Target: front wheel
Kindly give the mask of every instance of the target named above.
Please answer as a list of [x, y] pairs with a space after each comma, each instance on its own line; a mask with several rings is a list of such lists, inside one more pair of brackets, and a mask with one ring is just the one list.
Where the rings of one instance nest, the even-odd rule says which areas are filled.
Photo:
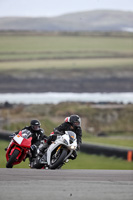
[[13, 164], [16, 160], [17, 156], [18, 156], [20, 151], [16, 149], [15, 149], [13, 153], [10, 157], [6, 165], [6, 168], [12, 168], [13, 166]]
[[58, 169], [60, 165], [61, 167], [63, 164], [63, 162], [65, 158], [67, 155], [67, 149], [63, 149], [60, 154], [61, 155], [57, 158], [58, 159], [53, 162], [52, 161], [51, 159], [50, 169]]

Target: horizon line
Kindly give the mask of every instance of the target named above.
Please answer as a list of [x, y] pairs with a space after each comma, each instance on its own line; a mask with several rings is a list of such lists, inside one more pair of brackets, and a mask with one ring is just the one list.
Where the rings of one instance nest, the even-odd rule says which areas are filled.
[[60, 17], [60, 16], [73, 14], [87, 12], [102, 11], [113, 11], [128, 12], [133, 12], [133, 10], [129, 10], [115, 9], [94, 9], [90, 10], [86, 10], [78, 11], [68, 12], [60, 14], [48, 15], [49, 14], [43, 15], [0, 15], [0, 18], [16, 17], [20, 18], [18, 17], [26, 18], [24, 17], [33, 18], [43, 18], [41, 17], [47, 18]]

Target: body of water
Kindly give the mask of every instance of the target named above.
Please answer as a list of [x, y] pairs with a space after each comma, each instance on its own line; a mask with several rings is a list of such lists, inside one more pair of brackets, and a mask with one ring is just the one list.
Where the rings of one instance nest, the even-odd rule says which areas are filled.
[[47, 93], [6, 93], [0, 94], [0, 103], [4, 103], [7, 102], [13, 104], [11, 103], [21, 104], [19, 103], [28, 104], [46, 104], [44, 103], [53, 104], [57, 104], [61, 102], [90, 102], [97, 103], [104, 102], [108, 102], [113, 103], [111, 102], [127, 104], [129, 103], [133, 103], [133, 92], [123, 93], [59, 93], [49, 92]]

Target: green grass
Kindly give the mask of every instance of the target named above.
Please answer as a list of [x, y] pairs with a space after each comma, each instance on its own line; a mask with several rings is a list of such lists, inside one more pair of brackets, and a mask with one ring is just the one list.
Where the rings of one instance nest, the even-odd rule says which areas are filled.
[[119, 37], [111, 36], [100, 36], [94, 37], [90, 35], [86, 36], [56, 35], [47, 35], [43, 34], [41, 35], [37, 34], [33, 35], [17, 33], [13, 33], [11, 34], [0, 34], [0, 60], [5, 62], [0, 62], [0, 70], [10, 70], [19, 69], [27, 70], [31, 69], [56, 68], [63, 68], [67, 69], [74, 68], [106, 67], [133, 67], [133, 44], [132, 37], [122, 37], [122, 33]]
[[133, 137], [127, 137], [126, 139], [126, 136], [122, 137], [123, 136], [113, 137], [97, 137], [93, 136], [95, 137], [83, 137], [83, 142], [95, 144], [107, 145], [121, 147], [125, 147], [132, 148], [133, 150]]
[[70, 60], [72, 59], [56, 60], [45, 60], [31, 61], [7, 62], [0, 62], [0, 71], [15, 70], [19, 70], [24, 71], [22, 70], [40, 69], [51, 69], [49, 68], [56, 69], [71, 69], [95, 68], [101, 68], [99, 67], [106, 68], [114, 68], [133, 67], [133, 58], [118, 58], [114, 59], [108, 58], [102, 59], [76, 59]]
[[88, 155], [84, 153], [79, 152], [77, 159], [72, 161], [71, 159], [66, 165], [61, 168], [64, 169], [100, 169], [121, 170], [133, 170], [133, 162], [129, 162], [120, 158], [112, 157], [106, 157], [102, 155], [101, 156], [93, 155]]
[[37, 52], [52, 51], [56, 52], [63, 51], [69, 51], [71, 48], [71, 51], [78, 51], [76, 50], [82, 51], [87, 50], [96, 51], [106, 51], [107, 49], [110, 51], [115, 51], [123, 52], [128, 51], [128, 52], [133, 50], [133, 48], [132, 43], [133, 45], [132, 37], [111, 37], [113, 36], [106, 37], [100, 36], [100, 35], [96, 37], [90, 36], [71, 36], [51, 35], [49, 36], [45, 35], [41, 35], [37, 34], [33, 36], [33, 35], [26, 34], [22, 36], [22, 35], [18, 33], [14, 33], [13, 35], [0, 35], [0, 52]]
[[[78, 156], [76, 160], [71, 160], [61, 168], [64, 169], [113, 169], [133, 170], [133, 162], [129, 162], [120, 158], [112, 157], [107, 157], [100, 155], [102, 156], [93, 155], [89, 155], [79, 152], [78, 151]], [[6, 160], [4, 148], [8, 146], [9, 142], [2, 140], [0, 142], [0, 168], [5, 168], [6, 164]], [[29, 163], [28, 158], [26, 161], [14, 166], [14, 168], [29, 168]]]
[[8, 146], [9, 142], [2, 140], [0, 140], [0, 168], [5, 168], [6, 162], [6, 155], [5, 157], [6, 153], [4, 149]]

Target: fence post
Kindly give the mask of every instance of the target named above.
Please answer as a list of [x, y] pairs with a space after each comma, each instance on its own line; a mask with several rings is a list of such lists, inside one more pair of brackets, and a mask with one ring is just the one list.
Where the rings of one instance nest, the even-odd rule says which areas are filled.
[[128, 151], [127, 154], [127, 161], [130, 162], [132, 161], [132, 153], [133, 155], [132, 151]]

